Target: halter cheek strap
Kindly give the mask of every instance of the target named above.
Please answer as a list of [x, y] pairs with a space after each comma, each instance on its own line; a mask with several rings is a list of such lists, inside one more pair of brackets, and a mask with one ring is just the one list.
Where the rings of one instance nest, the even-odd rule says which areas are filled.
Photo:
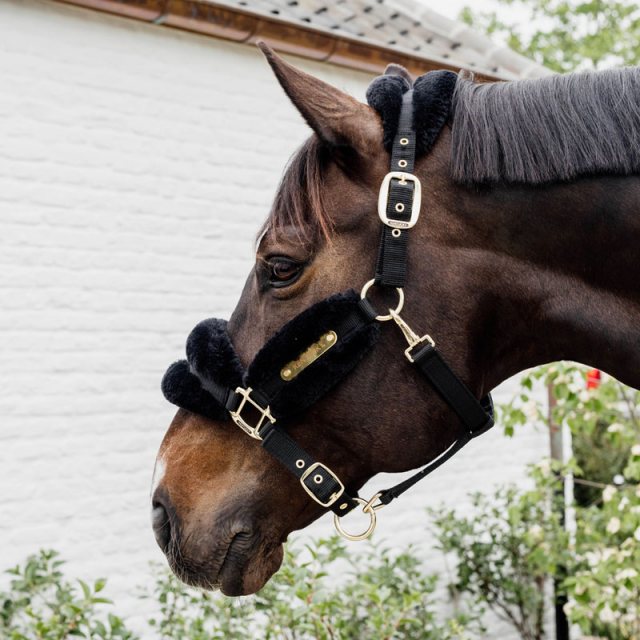
[[[413, 126], [413, 91], [403, 95], [398, 125], [391, 149], [391, 167], [381, 186], [377, 212], [383, 224], [374, 279], [365, 284], [359, 297], [352, 291], [330, 297], [310, 307], [291, 320], [264, 345], [244, 372], [227, 333], [225, 321], [212, 319], [199, 324], [190, 335], [187, 345], [187, 361], [174, 362], [165, 375], [162, 386], [166, 398], [181, 407], [219, 420], [229, 418], [249, 436], [261, 442], [262, 446], [299, 480], [303, 490], [319, 505], [334, 512], [334, 522], [339, 533], [351, 540], [360, 540], [369, 536], [376, 527], [376, 512], [440, 466], [473, 438], [487, 431], [493, 424], [493, 403], [489, 394], [479, 401], [445, 361], [430, 335], [417, 335], [400, 315], [404, 302], [403, 287], [407, 278], [408, 233], [418, 220], [421, 204], [421, 184], [413, 172], [416, 149], [416, 133]], [[336, 473], [301, 447], [285, 430], [287, 421], [305, 411], [346, 377], [374, 346], [379, 334], [379, 324], [391, 320], [400, 328], [408, 344], [403, 354], [457, 416], [461, 424], [460, 434], [450, 447], [413, 476], [365, 501], [355, 493], [350, 493]], [[367, 293], [373, 285], [396, 288], [399, 297], [397, 307], [380, 316], [367, 299]], [[359, 505], [370, 516], [370, 524], [364, 532], [353, 535], [343, 529], [340, 519]]]

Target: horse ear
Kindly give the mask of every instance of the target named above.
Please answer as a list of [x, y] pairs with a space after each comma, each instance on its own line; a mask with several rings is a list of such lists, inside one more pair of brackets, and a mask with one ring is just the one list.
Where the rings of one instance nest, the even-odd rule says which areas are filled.
[[369, 154], [374, 143], [382, 141], [382, 128], [379, 118], [373, 109], [334, 87], [294, 67], [281, 58], [265, 43], [261, 41], [256, 44], [265, 56], [282, 88], [309, 125], [321, 139], [333, 146], [341, 147], [348, 146], [363, 154]]
[[384, 74], [385, 75], [401, 76], [407, 83], [409, 88], [413, 87], [414, 80], [410, 73], [406, 68], [401, 65], [394, 63], [389, 63], [385, 69]]

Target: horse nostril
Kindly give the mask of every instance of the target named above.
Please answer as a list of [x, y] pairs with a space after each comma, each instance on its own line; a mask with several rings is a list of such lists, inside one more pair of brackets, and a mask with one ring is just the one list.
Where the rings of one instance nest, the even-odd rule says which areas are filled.
[[167, 511], [163, 505], [157, 501], [155, 499], [152, 504], [152, 512], [151, 516], [153, 529], [156, 541], [163, 552], [166, 552], [171, 540], [171, 523]]

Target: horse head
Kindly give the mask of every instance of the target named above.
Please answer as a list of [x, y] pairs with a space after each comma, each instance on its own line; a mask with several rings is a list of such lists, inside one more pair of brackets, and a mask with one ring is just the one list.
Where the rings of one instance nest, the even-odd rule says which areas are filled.
[[[246, 368], [268, 339], [307, 308], [338, 293], [361, 288], [371, 277], [376, 263], [381, 223], [376, 212], [380, 185], [389, 169], [389, 153], [380, 112], [290, 65], [263, 46], [264, 53], [284, 91], [314, 131], [287, 168], [257, 245], [255, 264], [225, 331], [230, 340], [229, 353], [218, 353], [221, 363], [226, 357], [231, 367]], [[287, 470], [233, 422], [180, 408], [165, 436], [156, 461], [152, 501], [155, 534], [175, 573], [186, 582], [203, 587], [220, 587], [226, 595], [250, 594], [260, 589], [281, 564], [284, 543], [291, 532], [304, 527], [326, 512]], [[401, 333], [387, 322], [378, 340], [353, 370], [319, 401], [286, 422], [286, 433], [336, 474], [352, 494], [376, 473], [406, 471], [425, 463], [452, 444], [461, 428], [450, 410], [427, 383], [413, 372], [402, 354], [406, 346]], [[415, 172], [428, 182], [428, 223], [415, 228], [408, 256], [411, 278], [405, 290], [408, 322], [433, 330], [447, 326], [446, 356], [477, 397], [484, 390], [480, 354], [470, 348], [477, 310], [473, 278], [463, 277], [464, 272], [483, 276], [466, 257], [447, 256], [447, 249], [460, 243], [465, 232], [448, 215], [451, 187], [448, 164], [449, 132], [446, 125], [431, 152], [417, 161]], [[397, 304], [393, 288], [390, 293], [372, 292], [371, 304], [382, 311]], [[411, 81], [404, 70], [392, 67], [391, 73], [401, 84]]]

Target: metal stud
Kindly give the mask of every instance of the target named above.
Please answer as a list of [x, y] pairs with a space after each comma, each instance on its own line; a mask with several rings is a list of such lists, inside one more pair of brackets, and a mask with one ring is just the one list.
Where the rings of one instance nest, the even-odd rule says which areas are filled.
[[398, 163], [399, 167], [403, 168], [407, 167], [407, 161], [403, 159], [402, 159], [398, 161]]
[[346, 503], [342, 503], [339, 508], [341, 509], [339, 510], [345, 510], [348, 506], [348, 504]]
[[305, 462], [301, 459], [298, 459], [296, 462], [296, 467], [301, 469], [302, 468], [305, 466]]
[[323, 478], [320, 474], [316, 474], [313, 478], [313, 479], [316, 484], [320, 484], [323, 482]]

